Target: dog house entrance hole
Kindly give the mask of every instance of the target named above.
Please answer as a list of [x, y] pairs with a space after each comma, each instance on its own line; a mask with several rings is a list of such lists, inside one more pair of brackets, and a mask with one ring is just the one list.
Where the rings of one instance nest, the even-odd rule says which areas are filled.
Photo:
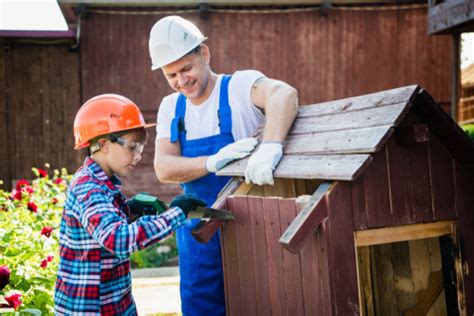
[[459, 315], [457, 276], [455, 269], [457, 254], [454, 223], [449, 221], [424, 224], [419, 224], [360, 231], [355, 232], [357, 256], [360, 310], [362, 315]]

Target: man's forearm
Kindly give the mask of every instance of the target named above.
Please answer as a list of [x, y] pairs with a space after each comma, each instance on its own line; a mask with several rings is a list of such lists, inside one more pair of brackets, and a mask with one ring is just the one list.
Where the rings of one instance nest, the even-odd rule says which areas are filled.
[[297, 91], [293, 88], [289, 86], [284, 87], [280, 87], [269, 96], [265, 108], [266, 119], [263, 137], [263, 141], [272, 142], [283, 142], [285, 139], [290, 129], [297, 114], [298, 108], [298, 100]]
[[191, 181], [206, 175], [208, 174], [206, 167], [207, 156], [192, 158], [170, 155], [161, 155], [157, 157], [156, 156], [154, 164], [155, 172], [159, 180], [164, 183], [183, 183]]

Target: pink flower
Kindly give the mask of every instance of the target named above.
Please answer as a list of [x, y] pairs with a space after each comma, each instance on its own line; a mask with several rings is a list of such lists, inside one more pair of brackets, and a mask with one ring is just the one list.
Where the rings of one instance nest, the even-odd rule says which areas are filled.
[[30, 197], [31, 195], [34, 191], [32, 187], [30, 186], [26, 186], [22, 188], [21, 191], [28, 194]]
[[64, 180], [62, 178], [58, 178], [53, 182], [56, 184], [61, 184]]
[[48, 255], [46, 258], [47, 262], [51, 262], [54, 258], [54, 256], [52, 255]]
[[29, 186], [29, 182], [26, 180], [22, 179], [18, 181], [16, 185], [16, 189], [17, 191], [21, 191], [22, 188], [26, 186]]
[[27, 207], [31, 212], [37, 213], [37, 209], [38, 209], [37, 205], [33, 202], [28, 202]]
[[48, 260], [47, 259], [43, 259], [41, 262], [40, 267], [44, 269], [45, 268], [46, 268], [48, 264]]
[[3, 265], [4, 266], [0, 266], [0, 290], [2, 290], [6, 287], [5, 286], [9, 284], [11, 271], [10, 270], [8, 267]]
[[5, 294], [4, 299], [8, 302], [9, 306], [14, 308], [16, 310], [22, 303], [22, 294], [20, 293], [11, 293], [13, 294], [6, 295]]
[[46, 227], [43, 227], [41, 231], [41, 235], [43, 235], [47, 237], [50, 237], [53, 230], [53, 228], [48, 226], [44, 226]]
[[34, 191], [32, 187], [28, 185], [21, 185], [20, 188], [17, 184], [17, 188], [14, 190], [12, 190], [11, 197], [15, 200], [22, 200], [23, 194], [24, 193], [30, 196], [32, 195]]
[[20, 190], [13, 190], [11, 194], [11, 197], [15, 200], [21, 200], [22, 198], [22, 194]]

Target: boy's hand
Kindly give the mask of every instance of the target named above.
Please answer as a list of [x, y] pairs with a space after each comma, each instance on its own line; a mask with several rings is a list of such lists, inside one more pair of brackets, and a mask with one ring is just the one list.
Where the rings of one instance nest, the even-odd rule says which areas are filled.
[[142, 216], [147, 215], [157, 215], [163, 213], [167, 208], [166, 204], [158, 199], [157, 197], [150, 195], [145, 192], [141, 192], [136, 195], [131, 199], [127, 203], [130, 209], [129, 223], [133, 222], [133, 221]]
[[207, 206], [207, 204], [202, 200], [192, 196], [188, 195], [181, 195], [176, 197], [175, 197], [170, 204], [170, 207], [178, 207], [184, 212], [186, 217], [188, 216], [189, 212], [194, 211], [197, 207], [202, 206]]

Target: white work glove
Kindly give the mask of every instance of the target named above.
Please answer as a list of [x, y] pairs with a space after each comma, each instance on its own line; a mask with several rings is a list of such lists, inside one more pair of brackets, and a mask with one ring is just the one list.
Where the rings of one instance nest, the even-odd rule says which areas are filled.
[[218, 170], [222, 168], [234, 160], [242, 158], [248, 156], [254, 149], [258, 142], [257, 138], [245, 138], [221, 148], [216, 154], [209, 156], [206, 162], [206, 169], [210, 172], [214, 173]]
[[259, 185], [269, 184], [274, 185], [273, 172], [280, 160], [282, 156], [282, 143], [262, 143], [258, 150], [251, 156], [249, 160], [245, 171], [245, 175], [246, 183], [248, 184], [252, 182]]

